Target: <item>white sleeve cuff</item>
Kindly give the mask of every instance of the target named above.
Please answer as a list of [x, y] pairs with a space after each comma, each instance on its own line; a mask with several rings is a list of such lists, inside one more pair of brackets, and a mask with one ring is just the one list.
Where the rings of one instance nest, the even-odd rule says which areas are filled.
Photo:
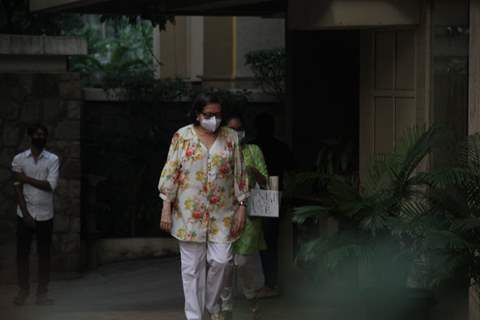
[[237, 197], [237, 201], [239, 202], [244, 201], [248, 198], [250, 194], [248, 193], [244, 193], [246, 194], [243, 194]]

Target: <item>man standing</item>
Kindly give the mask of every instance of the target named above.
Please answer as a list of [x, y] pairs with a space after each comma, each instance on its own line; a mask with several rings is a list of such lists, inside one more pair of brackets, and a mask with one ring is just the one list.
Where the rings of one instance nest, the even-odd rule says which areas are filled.
[[[257, 116], [255, 123], [257, 134], [256, 138], [251, 143], [259, 146], [263, 153], [269, 174], [272, 176], [279, 176], [279, 188], [282, 189], [284, 175], [287, 171], [293, 169], [293, 157], [289, 147], [274, 136], [275, 128], [274, 118], [269, 113], [264, 113]], [[265, 286], [257, 292], [257, 298], [264, 298], [278, 296], [280, 293], [278, 286], [278, 251], [279, 221], [277, 218], [263, 218], [263, 230], [264, 236], [267, 246], [266, 250], [261, 251], [261, 258], [263, 270], [265, 278]]]
[[15, 156], [12, 163], [12, 169], [15, 179], [14, 185], [16, 190], [18, 204], [17, 213], [17, 264], [18, 284], [20, 288], [19, 293], [14, 299], [15, 305], [24, 305], [30, 292], [29, 267], [29, 257], [33, 235], [36, 235], [38, 258], [38, 283], [36, 303], [40, 305], [46, 305], [54, 303], [47, 295], [50, 272], [50, 252], [52, 237], [54, 212], [53, 207], [53, 193], [58, 183], [59, 167], [59, 160], [56, 155], [45, 150], [48, 133], [47, 129], [42, 125], [35, 125], [28, 128], [28, 134], [31, 139], [31, 147], [25, 151]]

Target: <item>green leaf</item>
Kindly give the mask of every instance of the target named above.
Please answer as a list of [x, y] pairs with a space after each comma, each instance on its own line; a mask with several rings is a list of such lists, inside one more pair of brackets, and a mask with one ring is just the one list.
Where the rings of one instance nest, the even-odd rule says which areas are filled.
[[304, 206], [302, 207], [298, 207], [294, 209], [293, 222], [296, 223], [301, 224], [305, 223], [306, 220], [313, 218], [313, 219], [317, 219], [321, 217], [327, 216], [331, 213], [330, 208], [319, 206]]

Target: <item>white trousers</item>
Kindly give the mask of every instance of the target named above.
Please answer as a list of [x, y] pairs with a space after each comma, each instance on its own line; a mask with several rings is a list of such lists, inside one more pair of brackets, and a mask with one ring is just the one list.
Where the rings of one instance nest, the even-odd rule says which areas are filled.
[[256, 292], [256, 282], [258, 275], [257, 273], [258, 271], [256, 267], [256, 255], [242, 255], [236, 254], [234, 259], [237, 269], [237, 273], [240, 286], [246, 299], [251, 299], [255, 298]]
[[208, 242], [206, 243], [199, 243], [180, 241], [181, 268], [183, 285], [185, 300], [185, 312], [187, 320], [202, 320], [205, 309], [212, 315], [221, 311], [221, 302], [220, 295], [228, 292], [231, 288], [233, 269], [233, 257], [231, 244], [224, 244]]

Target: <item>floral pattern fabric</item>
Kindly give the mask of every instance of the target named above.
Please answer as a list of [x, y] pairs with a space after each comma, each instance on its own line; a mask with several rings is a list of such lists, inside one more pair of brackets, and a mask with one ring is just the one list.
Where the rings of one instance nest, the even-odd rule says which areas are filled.
[[232, 130], [224, 127], [220, 128], [216, 139], [209, 151], [201, 142], [194, 129], [192, 124], [177, 131], [173, 136], [167, 160], [160, 177], [158, 188], [162, 199], [172, 203], [172, 236], [182, 241], [201, 242], [231, 243], [238, 238], [231, 235], [233, 217], [240, 201], [245, 200], [248, 196], [248, 183], [244, 165], [242, 153], [239, 146], [237, 134]]

